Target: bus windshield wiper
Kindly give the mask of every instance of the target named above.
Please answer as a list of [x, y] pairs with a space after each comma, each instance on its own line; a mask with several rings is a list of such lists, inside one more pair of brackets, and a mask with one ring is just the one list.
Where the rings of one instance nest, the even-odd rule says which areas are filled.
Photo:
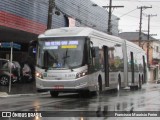
[[66, 60], [66, 59], [70, 57], [69, 55], [68, 57], [68, 50], [67, 48], [65, 56], [62, 58], [64, 61], [64, 66], [66, 64], [67, 65], [69, 69], [71, 69], [72, 72], [74, 70], [71, 68]]

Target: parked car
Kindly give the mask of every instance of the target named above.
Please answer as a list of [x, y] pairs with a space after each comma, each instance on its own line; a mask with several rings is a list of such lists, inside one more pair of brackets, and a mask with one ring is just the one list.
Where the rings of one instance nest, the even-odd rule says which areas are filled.
[[[11, 79], [12, 83], [13, 83], [17, 81], [17, 77], [14, 73], [13, 71], [15, 71], [15, 67], [13, 63], [12, 64], [9, 60], [5, 59], [1, 59], [0, 57], [0, 84], [4, 86], [8, 85], [10, 80], [10, 75], [11, 77]], [[11, 74], [10, 72], [11, 69]]]

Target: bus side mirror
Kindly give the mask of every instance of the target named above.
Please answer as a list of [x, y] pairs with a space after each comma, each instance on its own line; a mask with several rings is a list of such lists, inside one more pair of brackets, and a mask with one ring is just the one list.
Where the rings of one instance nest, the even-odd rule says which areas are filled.
[[33, 49], [35, 48], [33, 46], [29, 46], [28, 51], [29, 56], [34, 56]]
[[37, 40], [32, 40], [29, 42], [29, 46], [34, 46], [35, 48], [38, 42]]
[[94, 47], [92, 47], [91, 50], [91, 54], [94, 59], [96, 56], [96, 52]]

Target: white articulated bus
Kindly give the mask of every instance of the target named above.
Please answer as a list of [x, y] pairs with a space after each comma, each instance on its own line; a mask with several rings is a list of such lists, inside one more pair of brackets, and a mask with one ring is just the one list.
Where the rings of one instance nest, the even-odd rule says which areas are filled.
[[96, 30], [90, 28], [84, 27], [72, 27], [70, 28], [61, 28], [48, 30], [42, 34], [38, 37], [36, 53], [37, 53], [36, 58], [37, 58], [36, 65], [36, 86], [39, 91], [47, 90], [50, 91], [51, 96], [58, 96], [59, 92], [77, 92], [86, 91], [82, 93], [97, 92], [112, 89], [118, 89], [123, 88], [128, 86], [132, 89], [133, 88], [141, 88], [142, 84], [146, 79], [146, 57], [145, 53], [141, 48], [134, 44], [126, 40], [100, 32]]

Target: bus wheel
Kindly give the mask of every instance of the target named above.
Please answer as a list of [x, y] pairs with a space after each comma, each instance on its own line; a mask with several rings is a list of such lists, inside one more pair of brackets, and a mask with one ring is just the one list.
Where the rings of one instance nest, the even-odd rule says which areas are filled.
[[130, 86], [130, 89], [131, 91], [138, 90], [138, 85], [134, 86]]
[[141, 89], [142, 88], [142, 84], [141, 80], [139, 80], [139, 84], [138, 88]]
[[99, 79], [97, 83], [96, 90], [97, 91], [89, 92], [93, 95], [99, 95], [102, 91], [102, 83], [100, 77], [99, 78]]
[[87, 90], [83, 90], [85, 91], [80, 91], [80, 97], [87, 98], [88, 98], [94, 93]]
[[98, 89], [97, 87], [98, 94], [102, 92], [102, 80], [100, 76], [98, 79], [98, 87], [97, 85]]
[[55, 91], [50, 91], [51, 98], [52, 97], [58, 97], [59, 92]]
[[95, 92], [96, 95], [99, 95], [101, 93], [102, 89], [100, 80], [98, 80], [97, 87], [96, 91]]
[[130, 90], [132, 91], [135, 90], [135, 86], [130, 86]]
[[118, 92], [121, 88], [121, 76], [119, 74], [118, 79], [117, 90]]

